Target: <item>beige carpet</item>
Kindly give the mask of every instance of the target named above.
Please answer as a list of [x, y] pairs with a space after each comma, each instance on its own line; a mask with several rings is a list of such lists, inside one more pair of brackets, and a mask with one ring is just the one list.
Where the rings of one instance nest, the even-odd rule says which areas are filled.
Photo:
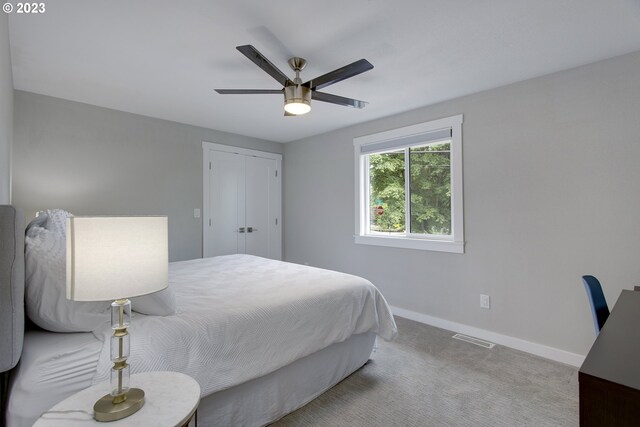
[[471, 344], [451, 339], [452, 332], [396, 317], [400, 336], [395, 342], [389, 343], [379, 340], [378, 348], [364, 367], [307, 405], [277, 422], [274, 426], [527, 426], [578, 426], [578, 398], [577, 369], [502, 346], [487, 349]]

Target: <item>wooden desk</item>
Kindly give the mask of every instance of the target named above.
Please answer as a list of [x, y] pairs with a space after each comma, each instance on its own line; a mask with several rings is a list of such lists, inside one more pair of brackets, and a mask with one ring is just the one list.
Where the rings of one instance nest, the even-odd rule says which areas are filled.
[[579, 404], [580, 426], [640, 426], [640, 292], [623, 290], [610, 315], [579, 370]]

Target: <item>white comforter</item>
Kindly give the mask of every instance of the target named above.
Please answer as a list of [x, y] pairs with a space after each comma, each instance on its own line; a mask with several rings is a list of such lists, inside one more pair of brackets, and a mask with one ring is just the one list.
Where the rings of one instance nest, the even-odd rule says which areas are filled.
[[[397, 331], [391, 312], [384, 298], [370, 282], [357, 276], [246, 255], [226, 256], [170, 263], [169, 286], [173, 288], [176, 298], [177, 314], [166, 317], [135, 315], [131, 327], [131, 372], [166, 370], [187, 373], [199, 382], [203, 396], [234, 386], [276, 370], [296, 360], [356, 334], [373, 331], [386, 340], [395, 338]], [[104, 343], [94, 383], [109, 379], [111, 364], [109, 357], [109, 341], [112, 331], [106, 327], [94, 332]]]

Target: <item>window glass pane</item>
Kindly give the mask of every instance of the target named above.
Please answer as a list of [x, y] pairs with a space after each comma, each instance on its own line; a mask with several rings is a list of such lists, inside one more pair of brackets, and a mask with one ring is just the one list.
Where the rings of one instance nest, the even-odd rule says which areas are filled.
[[410, 232], [417, 234], [451, 235], [451, 179], [450, 156], [450, 142], [446, 142], [410, 148], [410, 173], [409, 184], [411, 197], [410, 202]]
[[405, 153], [404, 148], [396, 151], [379, 154], [372, 154], [368, 156], [369, 162], [369, 190], [370, 198], [369, 202], [370, 216], [369, 230], [373, 234], [396, 234], [405, 232]]

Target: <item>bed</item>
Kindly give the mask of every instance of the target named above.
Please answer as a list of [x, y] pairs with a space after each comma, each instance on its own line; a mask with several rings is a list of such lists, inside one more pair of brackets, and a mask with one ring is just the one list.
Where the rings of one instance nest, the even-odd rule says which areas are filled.
[[[202, 426], [223, 425], [259, 426], [268, 424], [304, 405], [364, 365], [370, 357], [377, 336], [391, 341], [398, 332], [385, 299], [370, 282], [357, 276], [246, 255], [230, 255], [171, 263], [169, 269], [169, 295], [156, 295], [154, 300], [131, 301], [134, 312], [137, 305], [148, 313], [134, 313], [131, 329], [131, 373], [166, 370], [187, 373], [200, 383], [202, 398], [198, 411], [198, 424]], [[72, 332], [65, 329], [75, 318], [59, 326], [67, 332], [53, 332], [35, 327], [24, 332], [22, 252], [21, 237], [24, 233], [21, 217], [10, 205], [0, 208], [3, 242], [15, 242], [10, 254], [3, 250], [1, 314], [13, 313], [2, 321], [2, 370], [12, 370], [5, 416], [9, 427], [29, 426], [45, 411], [56, 403], [84, 388], [108, 379], [110, 366], [108, 316], [101, 320], [102, 308], [89, 307], [92, 311], [79, 318], [82, 326], [96, 320], [90, 331]], [[30, 253], [27, 249], [27, 281], [30, 285], [39, 276], [53, 277], [51, 266], [43, 273], [30, 269]], [[31, 306], [33, 298], [27, 286], [27, 311], [32, 318], [39, 316]], [[154, 310], [167, 310], [167, 300], [174, 304], [171, 314], [153, 315]], [[55, 246], [47, 246], [47, 253], [55, 252]], [[54, 330], [46, 320], [38, 322]], [[3, 262], [11, 254], [13, 262]]]

